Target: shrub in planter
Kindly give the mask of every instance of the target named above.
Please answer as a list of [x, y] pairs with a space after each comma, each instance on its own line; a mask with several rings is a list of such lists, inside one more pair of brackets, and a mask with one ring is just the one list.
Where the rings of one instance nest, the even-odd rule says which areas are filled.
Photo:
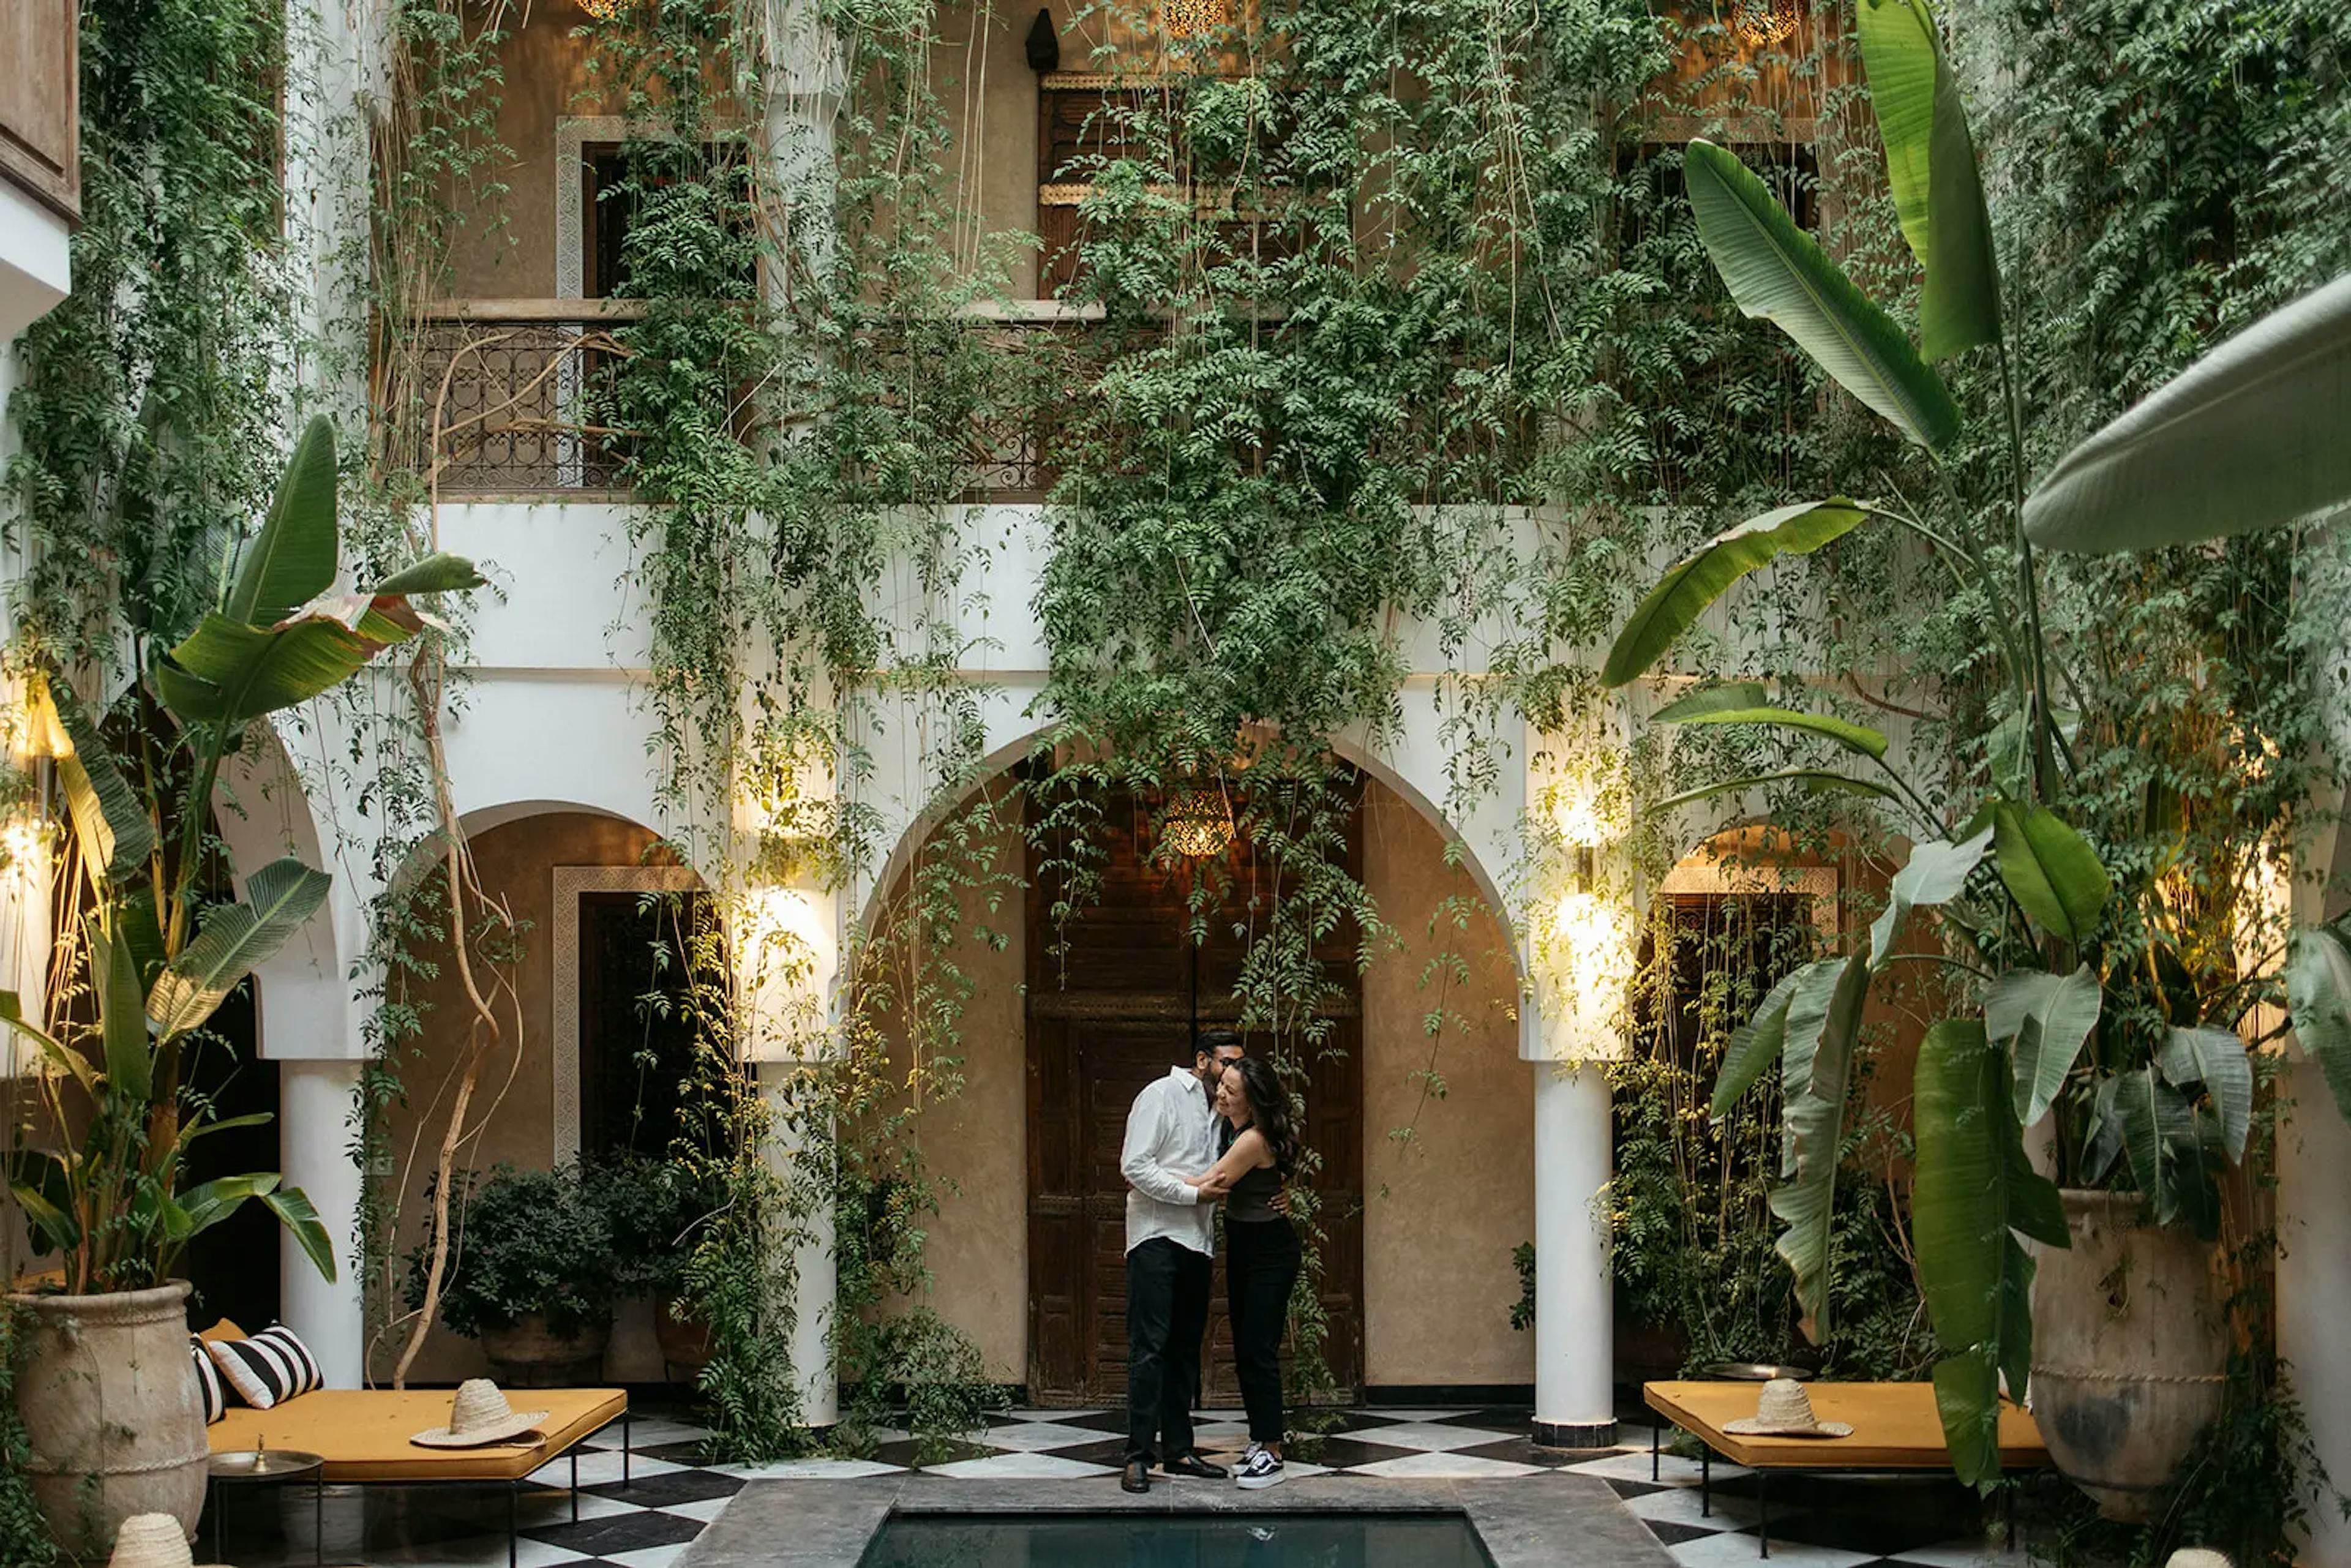
[[614, 1287], [619, 1297], [649, 1297], [655, 1306], [655, 1331], [664, 1362], [676, 1373], [698, 1371], [709, 1359], [709, 1328], [685, 1297], [685, 1265], [700, 1240], [707, 1219], [725, 1202], [722, 1187], [706, 1170], [631, 1152], [609, 1157], [590, 1166], [584, 1180], [590, 1198], [604, 1213], [611, 1234]]
[[[614, 1248], [609, 1218], [587, 1195], [577, 1168], [525, 1172], [503, 1163], [478, 1182], [469, 1173], [452, 1201], [450, 1261], [439, 1304], [441, 1321], [455, 1333], [476, 1338], [507, 1383], [522, 1386], [581, 1372], [593, 1376], [608, 1335], [616, 1295]], [[411, 1309], [422, 1308], [432, 1246], [429, 1233], [408, 1256], [407, 1300]]]

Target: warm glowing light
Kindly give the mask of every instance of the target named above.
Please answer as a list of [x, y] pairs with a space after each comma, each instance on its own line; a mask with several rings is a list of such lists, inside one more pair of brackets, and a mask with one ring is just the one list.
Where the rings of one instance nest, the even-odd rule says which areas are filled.
[[1604, 822], [1595, 796], [1589, 789], [1576, 782], [1563, 782], [1553, 789], [1551, 803], [1552, 825], [1562, 842], [1570, 846], [1586, 848], [1599, 846], [1614, 836]]
[[1220, 856], [1230, 847], [1234, 835], [1234, 823], [1221, 790], [1188, 787], [1179, 789], [1172, 799], [1163, 820], [1161, 837], [1168, 847], [1189, 859], [1207, 859]]
[[1562, 894], [1554, 907], [1551, 930], [1552, 946], [1578, 1009], [1593, 1009], [1604, 1012], [1612, 1009], [1635, 969], [1631, 921], [1614, 902], [1581, 889]]
[[1163, 16], [1165, 31], [1175, 38], [1187, 38], [1228, 24], [1231, 19], [1230, 0], [1165, 0]]
[[628, 9], [631, 0], [578, 0], [580, 10], [598, 21], [613, 22]]
[[0, 826], [0, 861], [11, 873], [25, 876], [41, 875], [46, 879], [49, 836], [45, 825], [31, 819], [19, 816]]
[[1782, 42], [1793, 36], [1801, 21], [1798, 0], [1740, 0], [1732, 20], [1732, 26], [1742, 41], [1750, 47], [1761, 47]]

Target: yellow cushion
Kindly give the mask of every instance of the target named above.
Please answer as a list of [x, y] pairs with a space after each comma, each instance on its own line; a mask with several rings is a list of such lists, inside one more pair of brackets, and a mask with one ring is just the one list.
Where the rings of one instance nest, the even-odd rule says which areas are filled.
[[469, 1449], [435, 1449], [413, 1444], [413, 1435], [447, 1425], [453, 1395], [450, 1390], [317, 1390], [266, 1410], [236, 1407], [207, 1429], [212, 1452], [248, 1450], [262, 1447], [317, 1453], [326, 1460], [324, 1479], [338, 1482], [517, 1479], [528, 1475], [622, 1414], [628, 1403], [624, 1390], [608, 1389], [508, 1389], [508, 1399], [519, 1411], [548, 1410], [538, 1440]]
[[243, 1340], [249, 1337], [241, 1328], [233, 1322], [225, 1318], [215, 1322], [212, 1327], [202, 1332], [197, 1337], [205, 1343], [217, 1343]]

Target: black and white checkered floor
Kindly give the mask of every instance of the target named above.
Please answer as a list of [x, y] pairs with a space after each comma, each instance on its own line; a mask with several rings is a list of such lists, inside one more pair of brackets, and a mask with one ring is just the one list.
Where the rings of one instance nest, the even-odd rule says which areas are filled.
[[[1381, 1479], [1524, 1479], [1533, 1486], [1562, 1471], [1603, 1478], [1679, 1562], [1694, 1568], [1758, 1561], [1754, 1478], [1732, 1465], [1715, 1465], [1710, 1513], [1701, 1509], [1698, 1464], [1667, 1453], [1653, 1482], [1646, 1427], [1626, 1424], [1621, 1447], [1599, 1450], [1548, 1450], [1530, 1443], [1525, 1408], [1381, 1408], [1346, 1412], [1310, 1463], [1292, 1459], [1292, 1476], [1339, 1474], [1375, 1486]], [[872, 1458], [810, 1458], [757, 1468], [702, 1464], [698, 1427], [648, 1412], [634, 1418], [629, 1480], [623, 1481], [618, 1426], [591, 1437], [579, 1458], [579, 1521], [572, 1522], [568, 1460], [541, 1470], [521, 1503], [517, 1568], [667, 1568], [749, 1479], [861, 1478], [911, 1469], [914, 1446], [905, 1432], [884, 1431]], [[2022, 1568], [2025, 1561], [1984, 1535], [1977, 1500], [1954, 1483], [1897, 1478], [1790, 1478], [1772, 1484], [1771, 1563], [1780, 1568]], [[328, 1490], [324, 1561], [383, 1568], [505, 1568], [505, 1500], [484, 1493]], [[946, 1478], [1109, 1485], [1118, 1470], [1124, 1416], [1117, 1411], [1013, 1409], [992, 1415], [987, 1427], [927, 1473]], [[312, 1562], [311, 1498], [296, 1489], [271, 1498], [233, 1496], [223, 1557], [237, 1568], [289, 1568]], [[1247, 1435], [1238, 1412], [1212, 1411], [1198, 1427], [1202, 1448], [1212, 1455], [1237, 1455]], [[209, 1558], [214, 1521], [207, 1516], [199, 1537], [199, 1555]]]

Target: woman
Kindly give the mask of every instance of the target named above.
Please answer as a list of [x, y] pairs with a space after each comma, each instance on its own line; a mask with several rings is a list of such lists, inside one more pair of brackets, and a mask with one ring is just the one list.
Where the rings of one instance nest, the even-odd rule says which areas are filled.
[[1281, 1446], [1284, 1427], [1280, 1349], [1292, 1290], [1301, 1269], [1301, 1247], [1290, 1220], [1271, 1206], [1294, 1168], [1301, 1150], [1287, 1096], [1271, 1070], [1257, 1058], [1245, 1056], [1228, 1065], [1217, 1087], [1215, 1107], [1228, 1126], [1225, 1151], [1216, 1166], [1191, 1182], [1207, 1196], [1222, 1195], [1225, 1207], [1228, 1311], [1236, 1363], [1249, 1426], [1250, 1443], [1235, 1475], [1238, 1487], [1251, 1490], [1270, 1487], [1283, 1480]]

